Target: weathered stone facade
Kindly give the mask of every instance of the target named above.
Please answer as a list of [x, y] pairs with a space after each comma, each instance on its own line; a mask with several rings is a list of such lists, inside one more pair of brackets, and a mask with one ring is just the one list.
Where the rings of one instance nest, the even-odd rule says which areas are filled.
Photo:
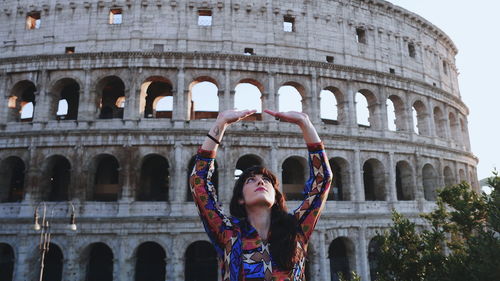
[[[33, 214], [39, 203], [46, 200], [52, 223], [52, 242], [61, 249], [63, 259], [62, 280], [85, 280], [93, 243], [103, 243], [112, 251], [113, 280], [134, 280], [139, 245], [153, 241], [165, 252], [165, 280], [185, 280], [186, 249], [195, 241], [208, 240], [186, 191], [191, 160], [212, 122], [213, 112], [195, 112], [192, 102], [192, 88], [197, 83], [207, 81], [217, 86], [218, 110], [234, 108], [236, 85], [248, 82], [260, 89], [262, 108], [278, 110], [280, 86], [293, 86], [301, 94], [303, 111], [309, 114], [325, 144], [332, 164], [337, 169], [336, 200], [329, 200], [311, 242], [309, 267], [310, 280], [331, 280], [330, 255], [336, 256], [333, 241], [341, 241], [349, 268], [358, 272], [364, 280], [370, 280], [369, 245], [372, 238], [390, 223], [390, 213], [393, 208], [416, 219], [418, 213], [432, 209], [436, 187], [466, 179], [478, 190], [476, 171], [477, 159], [471, 154], [467, 125], [468, 107], [460, 100], [455, 63], [456, 48], [447, 35], [421, 17], [383, 0], [264, 1], [176, 1], [145, 0], [91, 1], [21, 0], [0, 2], [0, 212], [0, 246], [11, 251], [14, 261], [13, 280], [36, 280], [39, 234], [31, 228]], [[288, 173], [286, 162], [303, 163], [307, 153], [301, 135], [295, 127], [264, 116], [232, 126], [224, 138], [217, 160], [219, 198], [225, 205], [230, 199], [235, 169], [253, 161], [262, 163], [279, 174]], [[327, 89], [335, 96], [337, 112], [335, 121], [322, 118], [320, 93]], [[357, 121], [356, 92], [368, 100], [369, 126], [359, 125]], [[72, 201], [76, 208], [78, 230], [75, 234], [64, 228], [68, 210], [64, 201]], [[171, 97], [172, 109], [164, 112], [155, 112], [155, 104], [162, 97]], [[391, 130], [387, 120], [387, 100], [394, 105], [396, 130]], [[164, 188], [155, 193], [149, 183], [154, 177]], [[68, 113], [58, 113], [59, 100], [67, 100]], [[32, 115], [22, 116], [28, 103], [35, 107]], [[148, 87], [154, 84], [163, 89], [156, 93]], [[291, 200], [288, 207], [295, 207], [299, 201]], [[157, 166], [163, 179], [155, 177]], [[199, 15], [210, 22], [199, 23]]]

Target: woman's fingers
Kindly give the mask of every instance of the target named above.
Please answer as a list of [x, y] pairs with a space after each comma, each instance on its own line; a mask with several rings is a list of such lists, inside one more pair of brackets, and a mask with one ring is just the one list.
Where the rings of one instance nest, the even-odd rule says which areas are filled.
[[308, 117], [305, 113], [293, 111], [283, 112], [278, 112], [267, 109], [263, 111], [273, 116], [278, 120], [293, 123], [298, 124]]

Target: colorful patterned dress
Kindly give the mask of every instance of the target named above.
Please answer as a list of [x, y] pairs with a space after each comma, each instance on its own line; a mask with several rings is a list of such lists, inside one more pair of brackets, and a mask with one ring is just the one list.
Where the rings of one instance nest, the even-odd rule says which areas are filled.
[[304, 192], [305, 198], [301, 205], [293, 212], [299, 224], [297, 244], [299, 260], [291, 271], [282, 271], [278, 269], [269, 251], [269, 244], [261, 238], [253, 226], [244, 219], [239, 219], [225, 215], [217, 200], [215, 188], [210, 180], [214, 170], [215, 151], [199, 150], [196, 158], [196, 162], [190, 178], [191, 191], [205, 229], [217, 252], [221, 263], [221, 275], [223, 281], [248, 281], [252, 280], [301, 281], [305, 280], [305, 263], [308, 241], [316, 224], [327, 197], [331, 182], [332, 174], [326, 154], [322, 143], [308, 144], [309, 156], [310, 177], [306, 182]]

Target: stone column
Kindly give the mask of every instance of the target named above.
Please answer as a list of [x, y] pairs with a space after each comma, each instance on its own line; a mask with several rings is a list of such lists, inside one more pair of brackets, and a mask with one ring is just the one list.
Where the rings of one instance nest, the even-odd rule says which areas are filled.
[[346, 100], [348, 106], [345, 109], [346, 114], [347, 118], [347, 124], [348, 126], [353, 128], [357, 128], [356, 108], [355, 99], [354, 100], [355, 93], [352, 86], [350, 80], [347, 84], [347, 92], [345, 96]]
[[66, 253], [64, 257], [63, 266], [63, 276], [65, 276], [62, 280], [69, 281], [79, 281], [79, 275], [85, 276], [85, 271], [79, 270], [78, 254], [81, 254], [75, 252], [75, 249], [73, 241], [74, 241], [74, 237], [67, 237], [69, 241], [69, 245], [66, 251]]
[[135, 258], [131, 256], [131, 252], [130, 254], [128, 250], [132, 246], [128, 244], [129, 242], [126, 234], [124, 234], [119, 237], [120, 240], [119, 251], [116, 255], [117, 258], [114, 261], [114, 267], [113, 272], [114, 280], [125, 281], [130, 281], [134, 280], [134, 274]]
[[224, 106], [223, 107], [219, 106], [219, 110], [224, 109], [230, 109], [234, 108], [234, 97], [235, 93], [234, 89], [231, 89], [231, 81], [230, 79], [231, 75], [231, 71], [229, 67], [226, 67], [224, 74], [224, 84], [223, 101], [220, 101], [220, 94], [219, 97], [219, 104]]
[[188, 120], [188, 111], [187, 113], [188, 105], [188, 99], [187, 99], [189, 92], [186, 92], [185, 81], [185, 72], [183, 67], [179, 67], [177, 74], [177, 89], [173, 95], [173, 103], [174, 107], [172, 110], [172, 116], [173, 120], [176, 125], [176, 127], [180, 127], [182, 125], [183, 121]]
[[427, 114], [426, 118], [427, 122], [427, 126], [429, 130], [428, 135], [432, 137], [436, 137], [436, 125], [434, 121], [434, 117], [432, 104], [430, 99], [428, 96], [426, 100]]
[[369, 275], [370, 267], [369, 269], [368, 254], [368, 245], [366, 239], [366, 228], [367, 227], [363, 226], [359, 229], [358, 236], [357, 258], [359, 265], [359, 276], [360, 274], [362, 280], [370, 280]]
[[25, 177], [26, 181], [25, 182], [25, 191], [24, 202], [39, 201], [40, 197], [38, 184], [41, 176], [40, 163], [38, 163], [36, 156], [37, 151], [35, 146], [32, 145], [28, 147], [29, 157], [27, 165], [27, 171]]
[[320, 273], [321, 277], [319, 280], [331, 280], [330, 273], [327, 254], [328, 244], [325, 240], [325, 233], [323, 230], [319, 231], [317, 229], [318, 237], [319, 237], [318, 250], [320, 258], [320, 265], [321, 269], [322, 269]]
[[36, 102], [34, 107], [33, 118], [33, 122], [41, 123], [40, 122], [46, 123], [49, 119], [50, 98], [49, 93], [47, 88], [49, 83], [49, 79], [48, 74], [46, 70], [40, 70], [38, 78], [36, 82], [37, 93], [35, 91], [35, 100]]
[[414, 164], [415, 170], [415, 174], [416, 192], [415, 196], [416, 195], [415, 199], [422, 201], [424, 200], [423, 182], [422, 177], [422, 170], [421, 168], [422, 164], [420, 159], [420, 155], [419, 153], [415, 153], [415, 166]]
[[230, 163], [236, 163], [232, 157], [231, 151], [232, 151], [231, 145], [224, 145], [219, 153], [220, 157], [219, 157], [221, 165], [218, 164], [219, 172], [219, 196], [221, 203], [230, 202], [231, 197], [232, 193], [232, 188], [234, 184], [234, 178], [233, 180], [234, 172], [233, 167], [229, 167]]
[[394, 161], [394, 152], [389, 152], [388, 155], [388, 161], [389, 159], [388, 168], [388, 176], [389, 184], [387, 185], [389, 190], [387, 191], [389, 191], [386, 197], [386, 200], [395, 202], [399, 200], [397, 199], [396, 180], [396, 175], [395, 171], [396, 167]]
[[38, 256], [34, 257], [30, 254], [38, 254], [37, 248], [39, 246], [34, 243], [28, 243], [29, 239], [34, 239], [31, 241], [38, 241], [40, 236], [26, 236], [26, 234], [18, 234], [17, 241], [18, 241], [17, 250], [15, 253], [15, 263], [13, 275], [13, 280], [32, 280], [32, 277], [37, 276], [35, 280], [39, 280], [38, 275], [39, 271], [36, 270], [37, 266], [36, 265], [34, 269], [30, 261], [34, 260], [38, 260]]
[[78, 120], [86, 121], [90, 121], [96, 118], [95, 112], [96, 114], [96, 107], [95, 109], [96, 103], [95, 104], [97, 92], [96, 93], [95, 89], [91, 89], [91, 81], [92, 77], [90, 68], [85, 68], [84, 81], [83, 89], [80, 90], [79, 103], [78, 116]]
[[378, 110], [379, 118], [377, 119], [380, 123], [380, 127], [377, 129], [381, 129], [385, 132], [389, 130], [388, 125], [388, 121], [387, 102], [387, 98], [385, 93], [383, 89], [383, 87], [378, 87], [379, 91], [379, 93], [378, 97], [380, 100], [378, 104]]
[[[269, 93], [267, 97], [268, 97], [266, 104], [267, 108], [270, 110], [277, 111], [278, 109], [278, 101], [275, 82], [275, 73], [270, 71], [268, 73], [268, 83]], [[269, 122], [269, 130], [273, 131], [278, 129], [278, 122], [273, 122], [274, 118], [270, 115], [266, 114], [263, 113], [263, 120]], [[281, 170], [277, 170], [275, 171], [279, 171]]]
[[354, 153], [353, 165], [354, 171], [354, 196], [353, 194], [354, 201], [356, 201], [360, 202], [365, 200], [364, 187], [363, 189], [362, 173], [361, 171], [362, 167], [360, 161], [360, 150], [355, 148]]
[[2, 89], [0, 92], [0, 123], [0, 128], [7, 123], [8, 117], [8, 113], [10, 108], [6, 105], [8, 105], [8, 100], [10, 95], [8, 89], [7, 80], [7, 76], [5, 71], [0, 71], [0, 89]]
[[183, 150], [183, 144], [180, 142], [175, 142], [174, 147], [174, 163], [170, 163], [173, 165], [173, 170], [171, 167], [170, 171], [174, 171], [174, 173], [171, 178], [172, 178], [169, 188], [169, 196], [170, 200], [174, 203], [180, 203], [184, 201], [184, 197], [186, 193], [185, 190], [186, 186], [182, 183], [186, 182], [183, 179], [184, 174], [183, 173], [183, 167], [187, 166], [188, 162], [184, 161], [182, 150]]
[[185, 260], [184, 253], [185, 250], [182, 245], [177, 245], [181, 243], [176, 243], [176, 240], [180, 240], [179, 237], [183, 234], [181, 234], [174, 238], [173, 248], [178, 249], [183, 249], [181, 250], [176, 250], [170, 251], [166, 258], [166, 264], [168, 269], [166, 273], [166, 280], [185, 280], [184, 271]]
[[438, 182], [439, 186], [435, 188], [443, 187], [445, 186], [444, 173], [444, 162], [443, 158], [440, 157], [438, 160], [437, 174], [438, 178]]
[[318, 90], [318, 78], [316, 73], [312, 73], [310, 82], [311, 86], [311, 93], [308, 94], [311, 98], [308, 111], [307, 112], [311, 118], [311, 120], [313, 123], [318, 125], [321, 124], [321, 119], [320, 100], [320, 96]]
[[129, 68], [129, 77], [130, 81], [129, 88], [125, 90], [125, 101], [124, 116], [124, 120], [138, 120], [143, 116], [140, 116], [140, 112], [139, 105], [140, 101], [141, 81], [137, 81], [141, 70], [136, 67]]

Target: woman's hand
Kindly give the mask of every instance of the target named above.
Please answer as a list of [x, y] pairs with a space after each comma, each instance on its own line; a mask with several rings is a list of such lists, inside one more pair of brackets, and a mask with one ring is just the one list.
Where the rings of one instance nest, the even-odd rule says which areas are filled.
[[302, 127], [310, 124], [310, 121], [308, 116], [306, 113], [294, 111], [282, 112], [278, 112], [267, 109], [263, 111], [275, 117], [277, 120], [291, 123], [296, 124], [302, 128]]
[[278, 112], [266, 109], [264, 112], [273, 116], [278, 120], [291, 123], [296, 124], [301, 128], [305, 141], [309, 144], [322, 142], [318, 135], [314, 127], [307, 114], [302, 112], [291, 111], [285, 112]]
[[255, 113], [257, 111], [255, 110], [241, 110], [243, 111], [235, 110], [226, 110], [224, 111], [219, 113], [216, 122], [221, 125], [228, 125], [239, 121]]

